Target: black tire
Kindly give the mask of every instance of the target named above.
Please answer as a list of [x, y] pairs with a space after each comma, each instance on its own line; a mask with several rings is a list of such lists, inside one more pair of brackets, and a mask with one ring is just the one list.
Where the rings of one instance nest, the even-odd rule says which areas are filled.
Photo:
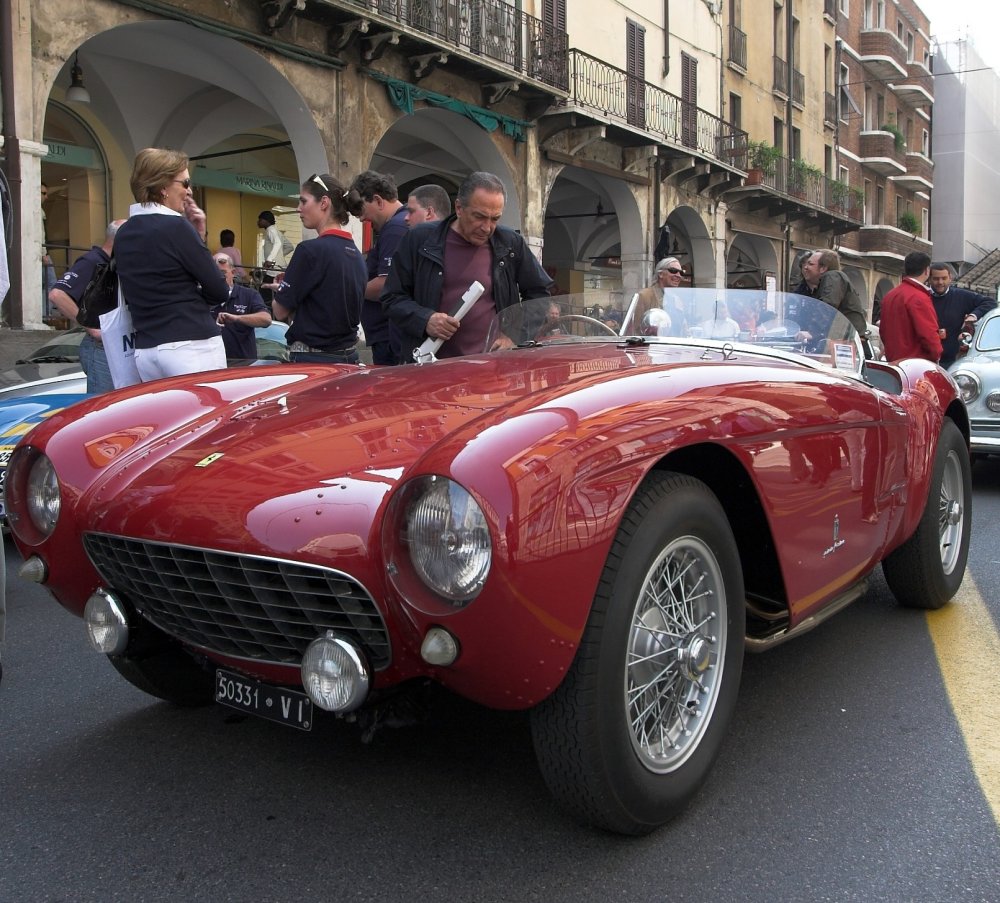
[[533, 740], [542, 775], [554, 796], [581, 821], [623, 834], [645, 834], [672, 818], [688, 803], [706, 777], [721, 745], [736, 704], [744, 645], [745, 621], [743, 580], [737, 547], [727, 517], [715, 495], [700, 481], [680, 474], [652, 474], [639, 490], [622, 521], [606, 563], [579, 650], [564, 683], [531, 714]]
[[888, 556], [882, 564], [888, 586], [901, 605], [921, 609], [939, 609], [952, 599], [960, 587], [966, 570], [971, 529], [971, 468], [968, 450], [961, 432], [951, 420], [946, 419], [943, 423], [937, 446], [927, 501], [917, 528], [910, 538]]
[[108, 656], [109, 660], [118, 672], [135, 687], [150, 695], [182, 707], [195, 707], [207, 705], [214, 701], [214, 672], [203, 667], [179, 647], [165, 649], [141, 658], [128, 658], [124, 656]]

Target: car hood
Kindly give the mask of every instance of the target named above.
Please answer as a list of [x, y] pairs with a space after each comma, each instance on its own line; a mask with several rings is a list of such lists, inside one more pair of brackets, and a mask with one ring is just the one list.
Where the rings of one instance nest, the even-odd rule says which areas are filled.
[[80, 363], [76, 362], [46, 363], [21, 363], [0, 372], [0, 398], [7, 397], [15, 390], [27, 387], [35, 391], [45, 391], [49, 384], [58, 383], [77, 377], [85, 378]]
[[[259, 549], [304, 554], [306, 545], [318, 543], [367, 543], [380, 506], [391, 489], [410, 473], [499, 473], [510, 461], [560, 432], [574, 434], [585, 419], [598, 423], [605, 412], [628, 405], [663, 404], [663, 378], [677, 373], [676, 390], [717, 394], [719, 385], [746, 377], [744, 367], [715, 358], [721, 372], [706, 379], [699, 349], [673, 347], [657, 358], [611, 344], [504, 352], [421, 366], [373, 368], [277, 366], [159, 381], [155, 387], [133, 388], [73, 408], [71, 421], [58, 413], [37, 437], [55, 463], [65, 489], [86, 499], [87, 528], [140, 537], [176, 540], [185, 535], [220, 548], [248, 550], [247, 532], [260, 540]], [[619, 379], [637, 371], [645, 376], [622, 385]], [[475, 441], [490, 430], [491, 442]], [[336, 527], [327, 517], [336, 508]]]
[[470, 442], [480, 430], [565, 391], [572, 384], [593, 382], [616, 370], [633, 370], [636, 361], [612, 345], [584, 349], [535, 349], [529, 369], [521, 351], [399, 368], [307, 367], [285, 364], [158, 381], [155, 386], [135, 387], [82, 403], [69, 418], [58, 414], [31, 440], [45, 443], [65, 485], [92, 498], [93, 527], [148, 536], [178, 536], [179, 521], [203, 525], [225, 510], [246, 524], [262, 506], [273, 510], [317, 503], [323, 498], [364, 496], [366, 509], [379, 504], [383, 495], [431, 448]]

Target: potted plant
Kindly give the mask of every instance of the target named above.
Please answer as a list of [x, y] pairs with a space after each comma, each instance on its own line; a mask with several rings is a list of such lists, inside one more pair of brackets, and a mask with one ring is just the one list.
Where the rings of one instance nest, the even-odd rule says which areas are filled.
[[788, 188], [789, 192], [800, 197], [804, 197], [808, 187], [811, 183], [816, 183], [824, 175], [820, 169], [801, 158], [793, 160], [790, 168]]
[[748, 171], [747, 184], [761, 184], [765, 177], [773, 177], [776, 171], [777, 162], [781, 155], [779, 149], [765, 142], [750, 141], [748, 145]]
[[848, 207], [850, 194], [850, 188], [848, 184], [840, 180], [832, 180], [830, 183], [830, 197], [831, 207], [843, 211]]
[[897, 152], [902, 152], [906, 146], [905, 137], [898, 127], [893, 122], [888, 122], [880, 126], [880, 130], [894, 135], [894, 145]]
[[911, 234], [915, 237], [919, 235], [921, 231], [921, 225], [916, 215], [911, 211], [903, 211], [898, 218], [898, 228], [906, 232]]

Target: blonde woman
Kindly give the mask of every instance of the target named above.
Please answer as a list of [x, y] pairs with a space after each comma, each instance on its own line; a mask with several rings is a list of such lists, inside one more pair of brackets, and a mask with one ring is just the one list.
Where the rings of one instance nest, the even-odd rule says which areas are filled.
[[136, 364], [142, 381], [227, 367], [224, 345], [211, 308], [228, 300], [228, 286], [205, 244], [206, 216], [193, 200], [187, 154], [172, 150], [149, 148], [140, 151], [135, 160], [130, 183], [136, 202], [130, 209], [130, 216], [117, 233], [114, 252], [120, 284], [131, 313], [136, 336]]

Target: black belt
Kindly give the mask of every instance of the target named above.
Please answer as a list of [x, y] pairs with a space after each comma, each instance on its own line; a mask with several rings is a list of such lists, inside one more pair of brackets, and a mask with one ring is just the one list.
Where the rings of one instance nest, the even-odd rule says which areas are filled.
[[290, 352], [299, 353], [333, 354], [340, 355], [346, 355], [356, 352], [357, 345], [339, 349], [335, 349], [331, 350], [308, 346], [304, 343], [300, 341], [294, 341], [288, 348]]

